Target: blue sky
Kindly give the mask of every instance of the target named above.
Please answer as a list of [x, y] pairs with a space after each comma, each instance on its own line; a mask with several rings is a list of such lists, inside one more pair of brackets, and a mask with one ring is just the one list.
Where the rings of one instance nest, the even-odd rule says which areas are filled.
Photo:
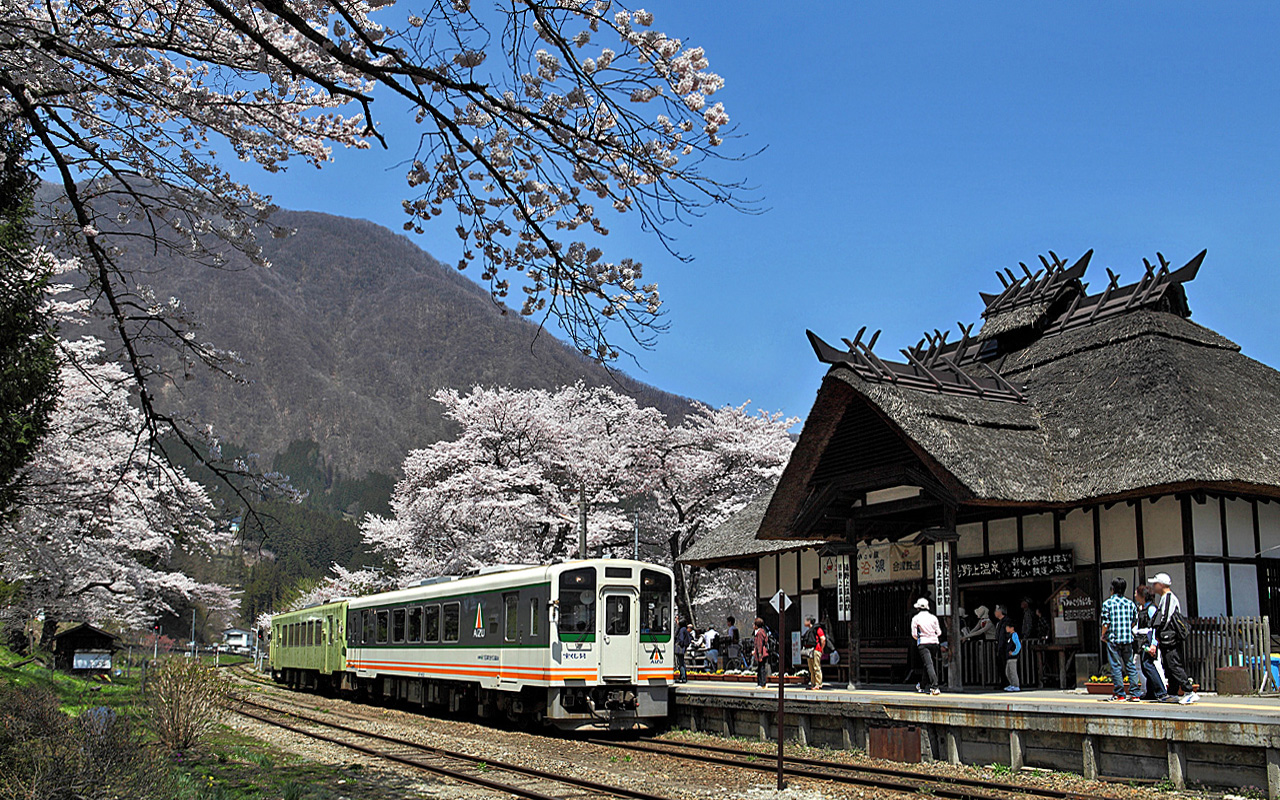
[[[1258, 360], [1280, 366], [1277, 255], [1280, 243], [1280, 3], [804, 3], [652, 2], [657, 29], [705, 47], [713, 69], [727, 78], [722, 99], [749, 149], [766, 148], [762, 155], [720, 173], [756, 184], [768, 212], [755, 217], [717, 209], [677, 235], [679, 248], [697, 259], [688, 265], [672, 260], [650, 236], [615, 224], [609, 245], [611, 257], [636, 257], [661, 287], [670, 330], [627, 371], [662, 388], [717, 404], [745, 402], [804, 417], [823, 373], [804, 337], [806, 327], [833, 342], [865, 325], [884, 329], [877, 351], [893, 353], [918, 341], [922, 331], [979, 319], [978, 291], [999, 290], [994, 271], [1052, 250], [1071, 260], [1092, 247], [1095, 289], [1106, 265], [1133, 280], [1158, 249], [1179, 266], [1204, 248], [1210, 252], [1198, 279], [1187, 287], [1194, 320], [1222, 332]], [[318, 172], [298, 166], [283, 176], [244, 175], [284, 206], [367, 218], [400, 230], [403, 171], [389, 168], [406, 150], [390, 154], [339, 152], [335, 163]], [[415, 240], [447, 264], [456, 259], [458, 239], [446, 225]], [[383, 120], [394, 147], [412, 148], [413, 125]]]

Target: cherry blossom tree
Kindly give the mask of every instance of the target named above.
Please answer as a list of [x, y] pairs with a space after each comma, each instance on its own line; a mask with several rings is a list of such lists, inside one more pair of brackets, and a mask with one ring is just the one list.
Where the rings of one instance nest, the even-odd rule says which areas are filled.
[[397, 582], [384, 571], [367, 568], [351, 571], [334, 562], [329, 575], [319, 580], [306, 581], [299, 584], [287, 599], [280, 603], [278, 608], [258, 615], [254, 623], [258, 630], [270, 630], [272, 615], [299, 609], [312, 605], [326, 603], [339, 598], [350, 598], [398, 588]]
[[[396, 147], [405, 157], [407, 231], [443, 226], [459, 235], [459, 268], [475, 265], [496, 301], [540, 320], [555, 319], [581, 351], [604, 361], [616, 357], [623, 342], [651, 343], [661, 306], [657, 289], [632, 258], [606, 256], [600, 242], [614, 219], [632, 217], [673, 251], [668, 231], [716, 203], [744, 209], [740, 184], [719, 179], [705, 168], [718, 160], [729, 119], [723, 105], [710, 99], [723, 85], [701, 49], [653, 29], [654, 14], [606, 0], [526, 0], [474, 7], [469, 0], [396, 3], [392, 0], [190, 0], [158, 4], [147, 0], [12, 0], [0, 14], [0, 115], [25, 125], [46, 174], [56, 177], [66, 198], [51, 210], [46, 233], [82, 256], [90, 297], [110, 322], [153, 442], [175, 436], [194, 448], [195, 428], [158, 406], [156, 384], [167, 380], [173, 363], [183, 370], [200, 363], [234, 375], [238, 358], [201, 338], [185, 305], [151, 296], [145, 275], [131, 273], [120, 256], [129, 248], [159, 249], [220, 267], [234, 248], [260, 260], [258, 233], [288, 234], [270, 226], [271, 200], [231, 177], [220, 152], [272, 172], [327, 163], [336, 148]], [[416, 142], [389, 141], [378, 118], [405, 113], [417, 123]]]
[[[43, 610], [46, 633], [51, 634], [56, 622], [69, 617], [134, 626], [172, 609], [175, 601], [198, 603], [215, 612], [235, 607], [227, 587], [197, 581], [174, 565], [178, 554], [207, 555], [232, 541], [210, 523], [211, 504], [203, 489], [157, 455], [149, 444], [142, 415], [131, 403], [123, 369], [115, 362], [103, 361], [103, 342], [86, 336], [74, 341], [60, 340], [60, 394], [47, 434], [22, 474], [16, 506], [0, 523], [0, 578], [21, 585], [21, 601], [28, 611]], [[85, 308], [84, 302], [52, 304], [53, 312], [71, 321]], [[33, 256], [55, 267], [46, 254]]]
[[606, 388], [589, 388], [580, 383], [555, 391], [476, 388], [465, 397], [452, 390], [434, 395], [461, 430], [457, 439], [411, 452], [404, 463], [405, 476], [393, 493], [391, 518], [368, 516], [361, 529], [367, 542], [405, 578], [458, 573], [493, 563], [538, 563], [577, 555], [579, 503], [585, 495], [588, 512], [589, 549], [595, 550], [609, 538], [631, 530], [624, 502], [647, 491], [653, 454], [664, 433], [662, 415]]
[[[698, 536], [718, 525], [777, 480], [793, 445], [787, 430], [797, 421], [778, 414], [752, 413], [746, 405], [716, 409], [695, 405], [683, 424], [672, 427], [658, 411], [639, 407], [633, 400], [606, 388], [588, 389], [580, 384], [555, 391], [476, 388], [466, 396], [447, 390], [435, 395], [461, 429], [457, 439], [412, 452], [404, 463], [405, 476], [393, 493], [391, 518], [367, 516], [361, 528], [366, 541], [402, 580], [457, 573], [494, 563], [543, 563], [577, 556], [578, 503], [585, 485], [588, 513], [589, 553], [631, 554], [635, 513], [643, 519], [642, 556], [670, 566]], [[676, 570], [680, 614], [742, 603], [743, 583], [734, 576], [681, 567]]]
[[[658, 500], [655, 525], [667, 532], [667, 555], [673, 563], [702, 533], [712, 530], [742, 508], [753, 498], [776, 484], [794, 446], [788, 431], [799, 419], [762, 411], [752, 413], [747, 404], [717, 408], [698, 407], [681, 426], [672, 429], [657, 457], [655, 494]], [[676, 570], [676, 600], [682, 614], [694, 618], [694, 606], [717, 607], [741, 596], [742, 586], [738, 576], [728, 572], [717, 574], [698, 568], [681, 567]]]

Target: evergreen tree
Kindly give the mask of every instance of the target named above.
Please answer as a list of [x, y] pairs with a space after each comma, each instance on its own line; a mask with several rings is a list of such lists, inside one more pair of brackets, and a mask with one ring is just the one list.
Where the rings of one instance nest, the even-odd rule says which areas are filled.
[[37, 177], [25, 160], [28, 144], [25, 130], [13, 121], [0, 119], [0, 509], [7, 511], [12, 507], [21, 469], [31, 458], [42, 436], [46, 433], [58, 392], [58, 370], [54, 325], [44, 304], [48, 277], [33, 264], [29, 223]]

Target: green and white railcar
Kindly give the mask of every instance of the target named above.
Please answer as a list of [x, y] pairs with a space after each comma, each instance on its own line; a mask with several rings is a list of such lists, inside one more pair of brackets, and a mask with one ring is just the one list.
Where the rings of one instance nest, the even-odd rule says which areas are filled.
[[[296, 613], [325, 611], [308, 619], [326, 618], [344, 606], [346, 647], [340, 654], [342, 665], [323, 671], [337, 662], [314, 653], [308, 663], [314, 675], [277, 674], [277, 679], [304, 688], [325, 688], [458, 711], [474, 708], [481, 717], [532, 718], [564, 728], [595, 726], [618, 728], [660, 723], [666, 719], [672, 671], [672, 573], [664, 567], [633, 560], [595, 559], [546, 566], [494, 568], [469, 577], [436, 579], [415, 587], [333, 603]], [[286, 670], [301, 662], [285, 657], [280, 662]]]
[[347, 600], [340, 600], [273, 616], [269, 644], [269, 665], [275, 678], [296, 688], [325, 689], [334, 685], [334, 676], [345, 671]]

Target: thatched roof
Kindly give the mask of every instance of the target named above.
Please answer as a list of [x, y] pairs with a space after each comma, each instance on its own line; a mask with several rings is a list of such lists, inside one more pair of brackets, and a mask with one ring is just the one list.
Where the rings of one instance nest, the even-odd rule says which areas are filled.
[[697, 566], [712, 564], [725, 565], [726, 561], [741, 560], [751, 560], [751, 567], [755, 565], [754, 558], [767, 554], [820, 546], [825, 542], [819, 541], [762, 541], [756, 538], [756, 534], [774, 492], [768, 491], [758, 496], [740, 511], [718, 527], [706, 533], [691, 545], [678, 559], [682, 563]]
[[[1244, 356], [1233, 342], [1191, 321], [1182, 285], [1197, 273], [1203, 253], [1181, 270], [1170, 272], [1165, 261], [1136, 284], [1120, 287], [1114, 274], [1104, 292], [1093, 294], [1076, 289], [1088, 257], [1069, 270], [1061, 262], [1046, 275], [1015, 281], [999, 296], [985, 295], [995, 329], [954, 344], [932, 335], [929, 347], [905, 351], [909, 364], [887, 364], [853, 341], [848, 352], [832, 357], [832, 348], [811, 335], [820, 358], [832, 364], [793, 456], [758, 531], [762, 539], [806, 535], [793, 529], [800, 515], [822, 505], [823, 490], [873, 456], [894, 446], [960, 504], [1059, 507], [1171, 491], [1214, 488], [1280, 497], [1280, 372]], [[975, 379], [986, 371], [1008, 383], [1008, 391], [985, 389]], [[1015, 298], [1021, 293], [1055, 295], [1047, 304]], [[905, 369], [913, 369], [920, 380], [898, 379]], [[1016, 338], [1001, 338], [1001, 331], [1014, 331]]]

